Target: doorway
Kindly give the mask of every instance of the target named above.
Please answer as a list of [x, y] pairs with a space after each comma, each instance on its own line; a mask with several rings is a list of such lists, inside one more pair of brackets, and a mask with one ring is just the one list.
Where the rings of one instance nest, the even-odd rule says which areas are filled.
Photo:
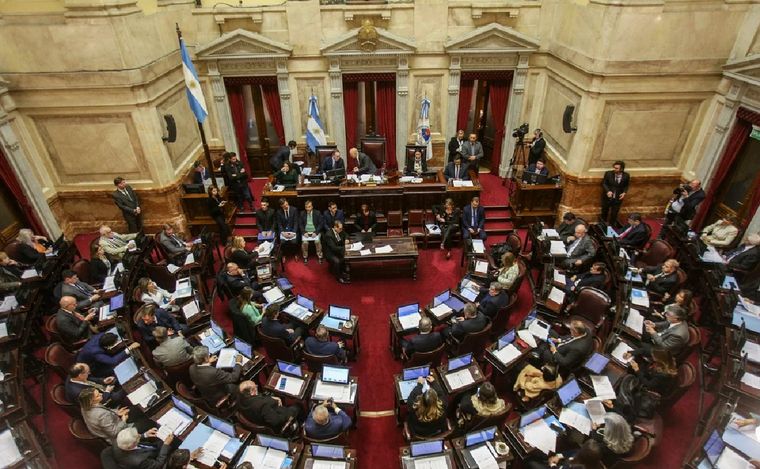
[[712, 223], [716, 220], [728, 216], [735, 216], [739, 221], [741, 225], [746, 225], [745, 221], [755, 215], [750, 210], [752, 196], [760, 189], [760, 159], [756, 157], [760, 154], [760, 138], [749, 137], [743, 145], [729, 171], [717, 193], [716, 201], [709, 214], [707, 224]]
[[[374, 73], [372, 74], [343, 74], [343, 98], [345, 122], [346, 142], [347, 150], [354, 147], [360, 148], [361, 139], [368, 135], [384, 137], [386, 142], [384, 160], [389, 169], [395, 167], [396, 162], [395, 147], [395, 136], [396, 114], [395, 108], [396, 92], [395, 73]], [[351, 169], [352, 162], [348, 161], [348, 169]]]

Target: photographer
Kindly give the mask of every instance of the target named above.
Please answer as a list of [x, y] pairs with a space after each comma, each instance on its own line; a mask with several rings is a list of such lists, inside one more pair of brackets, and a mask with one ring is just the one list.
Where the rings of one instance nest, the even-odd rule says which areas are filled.
[[689, 194], [690, 190], [689, 186], [685, 185], [684, 186], [680, 186], [673, 190], [673, 195], [669, 201], [665, 209], [666, 223], [667, 225], [674, 224], [677, 219], [685, 221], [682, 214], [684, 212], [685, 201]]
[[[546, 144], [545, 140], [543, 138], [543, 132], [539, 129], [535, 129], [534, 134], [534, 139], [530, 144], [529, 165], [535, 165], [543, 156]], [[527, 133], [527, 125], [525, 125], [525, 129]]]
[[666, 224], [672, 224], [679, 220], [686, 224], [696, 215], [696, 210], [699, 204], [705, 199], [705, 195], [704, 191], [701, 187], [701, 181], [696, 179], [684, 185], [677, 187], [673, 192], [673, 197], [669, 202], [665, 212], [666, 216]]

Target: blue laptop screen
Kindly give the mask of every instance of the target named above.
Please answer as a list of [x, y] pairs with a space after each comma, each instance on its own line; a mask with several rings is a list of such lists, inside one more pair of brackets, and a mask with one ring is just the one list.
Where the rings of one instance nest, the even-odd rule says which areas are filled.
[[435, 296], [433, 300], [433, 305], [434, 307], [448, 300], [449, 299], [451, 294], [449, 290], [447, 290]]
[[234, 348], [239, 352], [249, 359], [252, 358], [252, 346], [246, 342], [235, 337], [234, 342]]
[[521, 415], [520, 422], [520, 428], [522, 428], [537, 420], [541, 418], [545, 415], [546, 410], [546, 406], [542, 406], [534, 410]]
[[279, 360], [277, 360], [278, 369], [282, 373], [288, 374], [300, 377], [302, 376], [302, 371], [300, 365], [295, 364]]
[[412, 304], [401, 306], [398, 309], [398, 316], [400, 317], [404, 317], [410, 315], [412, 315], [418, 313], [419, 309], [419, 303], [414, 303], [416, 304]]
[[189, 416], [193, 417], [196, 414], [190, 405], [184, 401], [172, 395], [171, 397], [175, 407], [183, 412]]
[[330, 305], [329, 308], [329, 316], [338, 319], [345, 320], [349, 320], [351, 315], [351, 310], [348, 308], [338, 306]]
[[299, 294], [297, 297], [296, 303], [301, 306], [311, 311], [314, 311], [314, 302], [313, 300]]
[[212, 415], [208, 415], [210, 426], [215, 429], [231, 437], [236, 437], [234, 426], [229, 422], [225, 420], [219, 419]]
[[584, 364], [584, 367], [596, 374], [600, 374], [604, 369], [608, 363], [609, 359], [603, 355], [598, 353], [594, 353], [590, 359]]
[[722, 440], [717, 430], [713, 430], [713, 431], [703, 448], [706, 455], [709, 460], [714, 464], [716, 463], [725, 445]]
[[258, 434], [259, 443], [263, 446], [269, 447], [283, 451], [288, 452], [289, 448], [289, 445], [287, 440], [266, 435], [262, 434]]
[[423, 366], [419, 367], [409, 368], [403, 370], [403, 380], [406, 381], [411, 380], [415, 380], [419, 377], [426, 378], [430, 374], [430, 370], [429, 366]]
[[496, 427], [494, 426], [482, 430], [477, 432], [469, 433], [465, 436], [465, 446], [468, 447], [484, 442], [493, 440], [495, 436], [496, 431]]
[[215, 321], [211, 320], [210, 322], [210, 326], [212, 330], [217, 336], [223, 340], [225, 336], [224, 337], [224, 332], [223, 330]]
[[282, 277], [277, 279], [277, 282], [278, 286], [282, 289], [292, 289], [293, 285], [291, 284], [287, 278]]
[[332, 445], [316, 444], [311, 444], [312, 454], [313, 457], [317, 457], [335, 459], [340, 459], [344, 457], [344, 448], [341, 446]]
[[323, 365], [322, 380], [326, 382], [344, 384], [348, 384], [349, 378], [349, 368], [345, 367], [341, 367], [328, 365]]
[[440, 453], [443, 452], [443, 440], [432, 440], [416, 443], [411, 443], [411, 456], [414, 457], [422, 456], [430, 454]]
[[114, 311], [119, 309], [123, 307], [124, 305], [124, 294], [120, 293], [111, 298], [109, 307], [110, 311]]
[[498, 349], [501, 349], [512, 343], [515, 339], [516, 333], [514, 329], [513, 329], [501, 336], [498, 340]]
[[563, 406], [565, 406], [577, 398], [581, 394], [581, 390], [576, 379], [572, 379], [564, 385], [558, 389], [558, 394]]
[[454, 370], [468, 366], [472, 360], [472, 353], [469, 353], [450, 359], [448, 363], [448, 371], [454, 371]]
[[133, 359], [130, 357], [120, 363], [114, 368], [114, 372], [120, 384], [124, 384], [137, 374], [139, 370], [137, 365]]

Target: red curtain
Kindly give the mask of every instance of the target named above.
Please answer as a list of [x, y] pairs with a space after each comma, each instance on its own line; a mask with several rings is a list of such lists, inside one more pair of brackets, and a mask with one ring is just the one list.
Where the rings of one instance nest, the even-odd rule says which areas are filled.
[[274, 84], [266, 84], [262, 85], [262, 88], [265, 104], [276, 133], [280, 141], [280, 145], [287, 145], [286, 137], [284, 133], [284, 129], [278, 87], [276, 83]]
[[[358, 82], [354, 81], [347, 81], [343, 80], [343, 101], [345, 121], [346, 145], [346, 151], [357, 146], [356, 135], [357, 131], [358, 111]], [[353, 170], [354, 165], [352, 160], [347, 154], [342, 156], [347, 160], [347, 171]]]
[[509, 92], [511, 81], [507, 80], [490, 81], [490, 92], [489, 96], [493, 123], [495, 128], [493, 147], [491, 158], [491, 173], [497, 175], [499, 167], [501, 154], [502, 144], [506, 130], [505, 125], [505, 120], [509, 97]]
[[386, 170], [393, 170], [397, 169], [397, 158], [395, 145], [396, 137], [395, 133], [396, 117], [396, 86], [395, 81], [379, 81], [377, 84], [377, 106], [378, 134], [386, 138]]
[[227, 86], [226, 89], [238, 146], [238, 154], [240, 161], [242, 161], [249, 175], [251, 174], [249, 163], [246, 150], [247, 144], [247, 120], [245, 111], [243, 91], [241, 85], [235, 86]]
[[0, 152], [0, 179], [8, 188], [10, 192], [17, 202], [19, 207], [29, 226], [35, 234], [42, 235], [50, 235], [44, 229], [42, 225], [39, 221], [33, 207], [27, 198], [16, 176], [1, 149]]
[[468, 123], [468, 119], [474, 86], [475, 81], [472, 79], [462, 79], [460, 82], [459, 101], [457, 117], [457, 130], [461, 129], [464, 130], [466, 135], [470, 129], [467, 128]]
[[700, 210], [693, 220], [691, 225], [694, 230], [701, 229], [704, 223], [708, 213], [714, 202], [719, 189], [732, 168], [736, 158], [748, 138], [752, 128], [751, 122], [738, 118], [733, 128], [723, 155], [720, 160], [710, 181], [705, 200], [700, 205]]

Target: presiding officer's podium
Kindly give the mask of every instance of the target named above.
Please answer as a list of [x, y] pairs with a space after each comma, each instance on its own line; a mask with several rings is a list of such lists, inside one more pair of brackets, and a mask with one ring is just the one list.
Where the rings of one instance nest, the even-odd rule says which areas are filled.
[[554, 183], [548, 184], [526, 184], [519, 180], [513, 181], [515, 190], [510, 199], [510, 204], [514, 213], [514, 223], [516, 227], [523, 227], [535, 222], [542, 221], [548, 226], [554, 226], [558, 206], [561, 200], [563, 191], [562, 186]]

